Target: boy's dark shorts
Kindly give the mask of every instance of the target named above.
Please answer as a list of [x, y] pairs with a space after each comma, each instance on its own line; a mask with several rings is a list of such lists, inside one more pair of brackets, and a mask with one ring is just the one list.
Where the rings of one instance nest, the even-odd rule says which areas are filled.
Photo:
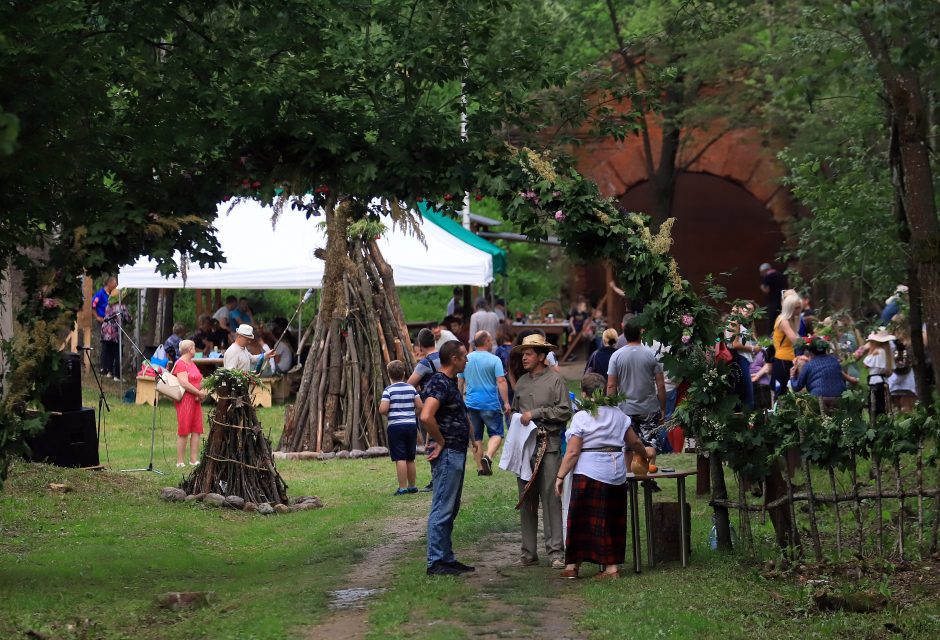
[[417, 433], [417, 425], [403, 426], [394, 426], [388, 427], [388, 447], [391, 460], [396, 461], [404, 460], [407, 461], [414, 461], [416, 457]]

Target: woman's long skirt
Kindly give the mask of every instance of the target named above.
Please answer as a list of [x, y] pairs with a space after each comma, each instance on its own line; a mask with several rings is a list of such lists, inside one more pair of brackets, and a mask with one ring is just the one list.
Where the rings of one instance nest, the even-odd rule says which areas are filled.
[[567, 564], [587, 562], [603, 565], [623, 564], [625, 557], [627, 522], [627, 509], [628, 491], [627, 484], [611, 485], [575, 473], [572, 478], [571, 497], [568, 513], [565, 558]]

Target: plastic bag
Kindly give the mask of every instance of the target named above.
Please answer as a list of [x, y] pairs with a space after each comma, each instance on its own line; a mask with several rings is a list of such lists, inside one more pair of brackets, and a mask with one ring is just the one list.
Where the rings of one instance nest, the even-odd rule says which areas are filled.
[[161, 343], [156, 349], [153, 356], [149, 359], [153, 365], [165, 367], [168, 363], [168, 359], [166, 351], [163, 345]]

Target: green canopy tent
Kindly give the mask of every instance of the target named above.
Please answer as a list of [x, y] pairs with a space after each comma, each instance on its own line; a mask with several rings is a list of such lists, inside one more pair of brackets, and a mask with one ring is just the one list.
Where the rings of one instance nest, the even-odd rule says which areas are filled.
[[507, 258], [506, 251], [463, 227], [460, 223], [440, 213], [436, 212], [425, 203], [420, 203], [419, 208], [421, 214], [424, 219], [440, 227], [462, 241], [492, 256], [494, 274], [508, 275], [507, 268]]

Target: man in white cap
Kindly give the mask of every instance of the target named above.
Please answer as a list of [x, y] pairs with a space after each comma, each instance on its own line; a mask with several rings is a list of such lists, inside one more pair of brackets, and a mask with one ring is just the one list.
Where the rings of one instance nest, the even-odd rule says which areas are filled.
[[275, 352], [271, 351], [253, 356], [247, 349], [249, 342], [254, 339], [253, 326], [246, 324], [240, 324], [235, 333], [235, 341], [228, 348], [224, 354], [223, 364], [224, 368], [241, 370], [247, 372], [251, 372], [253, 364], [257, 363], [259, 359], [265, 358], [269, 356], [273, 357]]

